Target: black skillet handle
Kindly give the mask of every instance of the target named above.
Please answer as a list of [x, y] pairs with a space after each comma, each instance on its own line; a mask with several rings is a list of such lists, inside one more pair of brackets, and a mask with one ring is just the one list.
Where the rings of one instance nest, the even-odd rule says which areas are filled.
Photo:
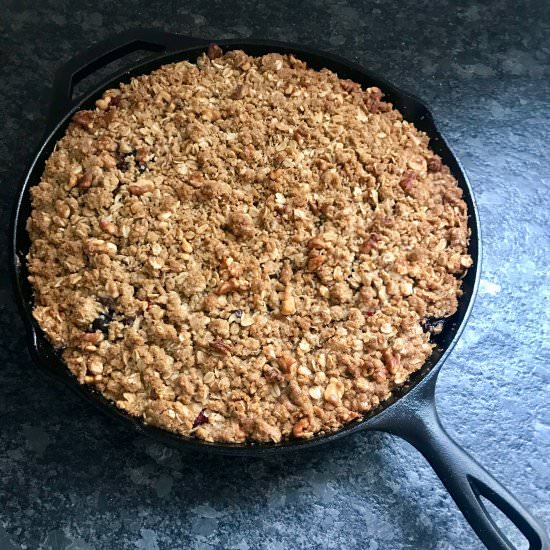
[[113, 36], [93, 46], [79, 54], [58, 69], [55, 76], [52, 95], [53, 99], [48, 117], [47, 130], [52, 130], [59, 121], [73, 106], [73, 89], [78, 82], [104, 66], [137, 50], [143, 50], [153, 53], [158, 53], [182, 50], [196, 46], [206, 46], [209, 42], [202, 39], [170, 33], [154, 29], [133, 29]]
[[545, 529], [515, 497], [511, 494], [450, 437], [441, 424], [435, 406], [435, 392], [436, 372], [397, 403], [394, 411], [380, 420], [374, 427], [404, 438], [421, 452], [431, 465], [471, 526], [485, 546], [491, 550], [515, 550], [514, 546], [497, 525], [482, 501], [481, 497], [485, 498], [500, 510], [519, 530], [529, 542], [529, 550], [550, 550], [550, 542]]

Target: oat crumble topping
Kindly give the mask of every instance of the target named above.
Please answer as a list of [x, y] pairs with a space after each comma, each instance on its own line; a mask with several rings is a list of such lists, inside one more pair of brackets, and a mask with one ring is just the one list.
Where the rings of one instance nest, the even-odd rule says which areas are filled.
[[373, 409], [425, 362], [432, 350], [425, 318], [445, 318], [456, 311], [462, 276], [472, 262], [467, 253], [467, 208], [455, 179], [428, 146], [428, 137], [404, 120], [377, 88], [366, 89], [327, 70], [313, 71], [295, 57], [271, 54], [254, 59], [241, 51], [223, 52], [213, 46], [193, 64], [186, 61], [168, 65], [108, 91], [96, 103], [97, 109], [78, 112], [47, 163], [40, 183], [32, 189], [33, 210], [27, 225], [33, 243], [27, 260], [36, 296], [34, 316], [80, 383], [92, 385], [124, 411], [170, 431], [218, 442], [276, 442], [289, 437], [305, 438], [335, 429]]

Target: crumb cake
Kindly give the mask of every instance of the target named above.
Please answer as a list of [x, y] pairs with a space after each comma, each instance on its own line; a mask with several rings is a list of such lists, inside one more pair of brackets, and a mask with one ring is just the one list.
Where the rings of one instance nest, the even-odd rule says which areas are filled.
[[171, 432], [215, 442], [275, 442], [333, 431], [373, 410], [426, 361], [432, 350], [428, 320], [445, 318], [455, 312], [463, 275], [473, 262], [468, 254], [467, 208], [455, 178], [428, 145], [429, 137], [404, 119], [376, 87], [366, 89], [327, 70], [314, 71], [292, 55], [247, 56], [243, 51], [223, 52], [214, 44], [195, 61], [169, 64], [105, 92], [92, 110], [78, 111], [48, 160], [39, 184], [32, 188], [32, 212], [27, 225], [32, 244], [28, 257], [29, 279], [35, 290], [34, 317], [80, 383], [91, 385], [124, 411]]

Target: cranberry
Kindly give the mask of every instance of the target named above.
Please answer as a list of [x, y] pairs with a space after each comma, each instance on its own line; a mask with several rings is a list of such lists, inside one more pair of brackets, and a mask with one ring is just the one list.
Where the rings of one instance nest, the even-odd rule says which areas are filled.
[[445, 319], [441, 318], [429, 317], [431, 318], [426, 318], [421, 322], [425, 330], [433, 335], [438, 334], [442, 331]]
[[216, 59], [222, 56], [223, 52], [221, 48], [216, 44], [210, 44], [207, 49], [207, 55], [212, 61], [212, 59]]
[[93, 332], [101, 331], [103, 334], [107, 335], [109, 325], [113, 319], [114, 312], [112, 310], [108, 310], [108, 311], [99, 315], [92, 323], [91, 328]]
[[202, 409], [197, 416], [194, 421], [192, 427], [195, 428], [203, 424], [205, 424], [209, 422], [208, 416], [205, 415], [205, 410], [207, 409]]

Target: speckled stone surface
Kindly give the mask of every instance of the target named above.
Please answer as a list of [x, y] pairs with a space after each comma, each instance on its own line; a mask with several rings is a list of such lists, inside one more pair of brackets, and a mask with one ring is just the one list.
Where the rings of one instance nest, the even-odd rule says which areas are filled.
[[147, 1], [89, 2], [0, 0], [0, 21], [0, 288], [0, 549], [124, 550], [333, 548], [338, 549], [480, 549], [480, 544], [423, 458], [406, 443], [385, 434], [362, 433], [326, 448], [266, 460], [226, 458], [176, 452], [120, 428], [43, 375], [31, 363], [12, 296], [5, 232], [17, 186], [43, 131], [53, 69], [77, 52], [112, 33], [137, 26], [155, 27], [208, 38], [259, 37], [299, 42], [348, 56], [425, 99], [470, 176], [480, 208], [485, 252], [480, 292], [471, 319], [460, 342], [443, 369], [438, 385], [438, 405], [447, 429], [546, 524], [550, 525], [550, 412], [549, 408], [550, 360], [550, 203], [549, 155], [550, 5], [546, 0], [489, 2], [367, 1], [278, 2], [263, 8], [259, 2]]

